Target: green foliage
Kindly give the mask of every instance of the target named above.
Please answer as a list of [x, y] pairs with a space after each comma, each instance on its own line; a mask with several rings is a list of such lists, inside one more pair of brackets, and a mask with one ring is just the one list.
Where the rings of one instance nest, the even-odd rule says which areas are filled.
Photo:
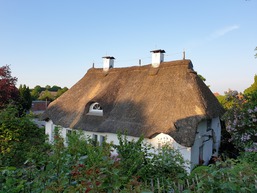
[[144, 160], [145, 156], [144, 154], [142, 140], [143, 142], [143, 137], [140, 137], [140, 139], [136, 141], [132, 140], [133, 141], [128, 141], [127, 137], [120, 134], [118, 134], [119, 144], [120, 145], [116, 146], [119, 157], [121, 160], [121, 167], [124, 167], [123, 173], [121, 175], [127, 176], [130, 178], [133, 176], [137, 175], [138, 170], [144, 165]]
[[124, 168], [120, 175], [127, 176], [130, 180], [134, 176], [138, 177], [144, 181], [150, 180], [154, 178], [160, 178], [164, 176], [167, 179], [173, 180], [177, 180], [182, 177], [186, 177], [186, 172], [184, 167], [185, 163], [182, 156], [177, 149], [176, 151], [168, 145], [164, 145], [161, 149], [156, 150], [149, 144], [143, 143], [143, 137], [140, 137], [138, 141], [131, 140], [133, 141], [128, 141], [126, 136], [119, 135], [118, 136], [119, 142], [119, 146], [117, 146], [117, 150], [119, 154], [120, 162], [122, 168]]
[[[188, 190], [183, 192], [218, 192], [222, 193], [231, 192], [255, 192], [257, 185], [257, 179], [256, 175], [257, 171], [256, 162], [250, 162], [244, 158], [240, 158], [239, 160], [229, 159], [225, 161], [221, 161], [207, 167], [196, 168], [197, 171], [192, 172], [189, 179], [191, 182], [193, 178], [195, 183], [189, 186]], [[247, 156], [250, 157], [254, 155], [252, 154]]]
[[225, 95], [221, 95], [217, 96], [216, 97], [225, 110], [229, 110], [230, 109], [239, 102], [242, 98], [240, 96], [242, 95], [235, 90], [230, 90], [229, 88], [229, 90], [225, 92]]
[[[142, 138], [136, 141], [129, 142], [125, 136], [119, 136], [120, 144], [116, 147], [120, 150], [118, 157], [114, 157], [109, 154], [114, 150], [114, 146], [105, 142], [95, 145], [90, 137], [85, 137], [82, 132], [71, 132], [67, 138], [68, 147], [64, 146], [64, 139], [60, 136], [58, 128], [56, 128], [54, 137], [55, 141], [47, 155], [41, 157], [41, 166], [32, 159], [28, 160], [25, 167], [19, 168], [14, 168], [6, 167], [1, 170], [0, 181], [0, 192], [125, 192], [141, 192], [146, 191], [149, 187], [146, 179], [153, 179], [157, 177], [161, 177], [166, 180], [175, 180], [179, 178], [177, 173], [183, 170], [179, 163], [180, 158], [170, 158], [176, 162], [169, 162], [169, 156], [177, 156], [167, 149], [160, 150], [160, 154], [156, 155], [152, 162], [149, 161], [151, 155], [142, 143]], [[155, 170], [158, 174], [152, 173], [145, 178], [147, 174], [146, 167], [156, 168]], [[165, 156], [166, 160], [160, 160]], [[157, 171], [162, 167], [165, 169]]]
[[[199, 74], [197, 74], [200, 79], [204, 82], [206, 81], [206, 78]], [[210, 85], [206, 85], [209, 87], [210, 87]]]
[[61, 95], [67, 91], [68, 91], [68, 88], [66, 87], [62, 88], [64, 89], [59, 89], [58, 88], [57, 93], [55, 98], [57, 98], [61, 96]]
[[117, 157], [110, 156], [110, 152], [115, 148], [112, 144], [105, 143], [95, 145], [90, 137], [85, 137], [82, 132], [71, 132], [67, 138], [68, 147], [64, 146], [64, 140], [60, 135], [58, 128], [55, 128], [55, 140], [48, 153], [41, 157], [41, 163], [33, 161], [33, 159], [28, 160], [22, 168], [9, 167], [5, 167], [0, 170], [0, 192], [64, 192], [112, 192], [116, 193], [121, 192], [125, 193], [130, 192], [182, 192], [186, 193], [211, 192], [255, 192], [257, 185], [257, 153], [244, 152], [237, 160], [229, 159], [225, 161], [220, 161], [213, 165], [207, 166], [199, 166], [187, 177], [182, 166], [184, 163], [181, 156], [176, 150], [172, 149], [167, 145], [157, 151], [160, 153], [155, 154], [151, 153], [152, 147], [144, 144], [142, 138], [129, 142], [126, 136], [119, 135], [119, 146], [117, 146], [119, 153]]
[[205, 79], [202, 75], [198, 74], [199, 78], [204, 82], [206, 81], [206, 77]]
[[228, 101], [225, 95], [219, 95], [215, 97], [217, 98], [219, 102], [222, 106], [224, 109], [229, 109], [232, 105], [230, 101]]
[[54, 96], [52, 95], [50, 91], [46, 90], [41, 93], [39, 98], [37, 99], [42, 100], [53, 101], [54, 100]]
[[51, 89], [51, 86], [50, 85], [46, 85], [45, 88], [47, 90]]
[[29, 117], [25, 116], [19, 117], [19, 113], [16, 107], [9, 105], [7, 108], [0, 111], [0, 157], [1, 159], [0, 166], [18, 166], [22, 164], [26, 160], [28, 155], [38, 157], [40, 160], [40, 151], [45, 148], [42, 144], [43, 144], [45, 139], [44, 130], [39, 128], [31, 121]]
[[241, 97], [233, 96], [231, 97], [234, 97], [234, 102], [231, 108], [227, 111], [223, 117], [226, 123], [226, 129], [229, 133], [231, 136], [230, 141], [241, 151], [253, 151], [257, 152], [257, 144], [256, 146], [257, 138], [257, 91], [254, 91], [247, 95], [242, 95]]
[[[238, 150], [232, 142], [231, 139], [231, 134], [226, 130], [225, 121], [227, 124], [227, 117], [223, 115], [222, 120], [223, 120], [221, 130], [221, 142], [219, 151], [222, 155], [223, 156], [227, 156], [233, 158], [235, 158], [237, 155], [238, 157]], [[243, 103], [242, 96], [241, 94], [236, 91], [232, 90], [227, 90], [229, 91], [225, 92], [225, 95], [222, 95], [216, 96], [218, 100], [223, 107], [227, 112], [230, 112], [232, 108], [234, 108], [240, 104]]]
[[40, 93], [44, 90], [38, 85], [34, 87], [35, 88], [31, 90], [31, 94], [32, 100], [37, 100], [39, 98], [40, 94]]
[[244, 90], [244, 94], [250, 94], [255, 91], [257, 91], [257, 75], [255, 75], [254, 78], [254, 82], [251, 86]]
[[51, 87], [49, 86], [47, 89], [47, 90], [57, 92], [59, 90], [61, 90], [61, 87], [55, 85]]
[[179, 150], [171, 148], [168, 144], [158, 150], [158, 154], [154, 154], [154, 156], [151, 160], [153, 164], [152, 164], [154, 167], [151, 176], [160, 177], [164, 175], [171, 180], [180, 180], [184, 178], [187, 174], [184, 167], [186, 163], [183, 158], [179, 151]]
[[25, 85], [20, 85], [19, 90], [19, 97], [20, 95], [19, 103], [21, 107], [21, 111], [24, 112], [28, 111], [29, 110], [30, 110], [32, 103], [32, 98], [30, 92], [29, 87], [28, 87]]
[[55, 85], [51, 87], [51, 86], [48, 85], [44, 87], [38, 85], [31, 90], [31, 95], [33, 100], [45, 100], [52, 101], [59, 97], [69, 89], [66, 87], [62, 88], [58, 86]]

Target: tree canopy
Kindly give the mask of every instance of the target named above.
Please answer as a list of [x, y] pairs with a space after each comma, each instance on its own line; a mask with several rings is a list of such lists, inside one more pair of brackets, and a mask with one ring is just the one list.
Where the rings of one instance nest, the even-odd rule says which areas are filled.
[[254, 83], [249, 87], [244, 90], [244, 94], [249, 94], [255, 92], [253, 91], [257, 91], [257, 75], [255, 75], [254, 78]]
[[36, 126], [27, 115], [20, 116], [18, 111], [17, 106], [9, 105], [7, 107], [0, 111], [0, 167], [5, 165], [16, 166], [22, 164], [26, 161], [28, 155], [34, 154], [34, 156], [38, 156], [36, 153], [39, 149], [43, 147], [42, 145], [45, 141], [44, 129]]
[[22, 111], [26, 111], [30, 110], [32, 103], [32, 98], [31, 96], [29, 87], [28, 87], [25, 85], [20, 85], [19, 90], [20, 99], [19, 103], [20, 101], [20, 105], [22, 109]]
[[0, 67], [0, 108], [4, 108], [2, 107], [11, 101], [11, 100], [16, 101], [18, 98], [19, 94], [18, 90], [15, 85], [16, 85], [17, 79], [16, 77], [12, 77], [11, 75], [11, 71], [9, 65], [5, 65], [7, 66]]
[[59, 86], [55, 85], [51, 87], [50, 85], [46, 85], [45, 87], [42, 87], [38, 85], [33, 88], [35, 89], [31, 89], [31, 92], [32, 100], [45, 100], [52, 101], [59, 97], [60, 96], [68, 90], [68, 88], [66, 87], [62, 88]]

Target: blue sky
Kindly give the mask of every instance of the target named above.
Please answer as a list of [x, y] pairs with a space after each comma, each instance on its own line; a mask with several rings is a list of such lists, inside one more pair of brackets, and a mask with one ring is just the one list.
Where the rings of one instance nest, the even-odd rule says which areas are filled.
[[0, 66], [10, 64], [12, 75], [18, 78], [17, 86], [24, 83], [31, 88], [37, 85], [43, 86], [54, 85], [71, 87], [84, 75], [94, 62], [96, 67], [102, 67], [102, 57], [108, 55], [115, 56], [115, 67], [133, 66], [138, 64], [138, 60], [142, 59], [142, 64], [148, 64], [152, 61], [150, 51], [154, 49], [162, 49], [166, 50], [165, 61], [182, 59], [182, 53], [184, 49], [187, 58], [192, 60], [195, 70], [207, 79], [206, 84], [210, 85], [211, 90], [222, 94], [229, 89], [242, 91], [253, 83], [254, 77], [257, 72], [257, 61], [254, 57], [254, 50], [257, 45], [257, 0], [176, 0], [162, 0], [158, 1], [140, 0], [119, 1], [115, 0], [96, 0], [92, 1], [82, 0], [0, 0]]

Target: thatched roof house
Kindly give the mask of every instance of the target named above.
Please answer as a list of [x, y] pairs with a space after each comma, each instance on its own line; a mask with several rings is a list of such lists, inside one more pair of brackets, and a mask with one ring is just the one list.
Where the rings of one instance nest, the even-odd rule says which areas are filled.
[[[193, 69], [193, 63], [189, 60], [177, 60], [179, 61], [163, 62], [158, 66], [154, 68], [151, 64], [144, 66], [121, 68], [114, 68], [105, 70], [93, 68], [89, 69], [85, 76], [70, 89], [56, 100], [51, 103], [44, 114], [44, 119], [51, 119], [55, 125], [60, 125], [66, 128], [82, 129], [87, 131], [117, 133], [117, 131], [126, 131], [128, 135], [138, 137], [142, 135], [147, 138], [151, 138], [160, 133], [164, 133], [169, 135], [175, 139], [178, 143], [186, 147], [191, 147], [194, 142], [198, 124], [203, 120], [219, 117], [224, 112], [217, 99]], [[103, 113], [102, 116], [96, 116], [89, 113], [90, 106], [96, 102], [100, 105]]]

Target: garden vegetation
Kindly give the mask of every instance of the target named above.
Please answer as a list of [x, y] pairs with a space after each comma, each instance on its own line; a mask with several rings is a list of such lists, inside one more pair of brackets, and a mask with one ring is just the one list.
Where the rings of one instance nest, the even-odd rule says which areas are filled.
[[[49, 193], [79, 192], [88, 193], [101, 193], [136, 192], [140, 193], [169, 192], [200, 193], [211, 192], [215, 193], [240, 192], [257, 192], [257, 90], [248, 90], [244, 94], [229, 90], [223, 99], [223, 104], [226, 109], [226, 113], [222, 118], [225, 124], [222, 134], [221, 155], [210, 166], [197, 166], [189, 175], [186, 171], [185, 162], [179, 152], [166, 144], [160, 149], [155, 149], [151, 146], [143, 142], [143, 137], [133, 141], [128, 141], [126, 135], [118, 134], [119, 145], [104, 142], [99, 145], [88, 136], [84, 136], [82, 131], [71, 132], [66, 139], [62, 138], [57, 127], [55, 131], [54, 140], [52, 144], [47, 143], [47, 137], [44, 133], [44, 128], [39, 128], [33, 122], [31, 117], [19, 109], [21, 105], [17, 103], [18, 90], [13, 87], [16, 80], [11, 78], [9, 67], [5, 66], [0, 71], [0, 85], [3, 89], [7, 84], [8, 93], [4, 93], [0, 98], [0, 146], [0, 193], [34, 193], [38, 192]], [[23, 90], [28, 90], [25, 85]]]

